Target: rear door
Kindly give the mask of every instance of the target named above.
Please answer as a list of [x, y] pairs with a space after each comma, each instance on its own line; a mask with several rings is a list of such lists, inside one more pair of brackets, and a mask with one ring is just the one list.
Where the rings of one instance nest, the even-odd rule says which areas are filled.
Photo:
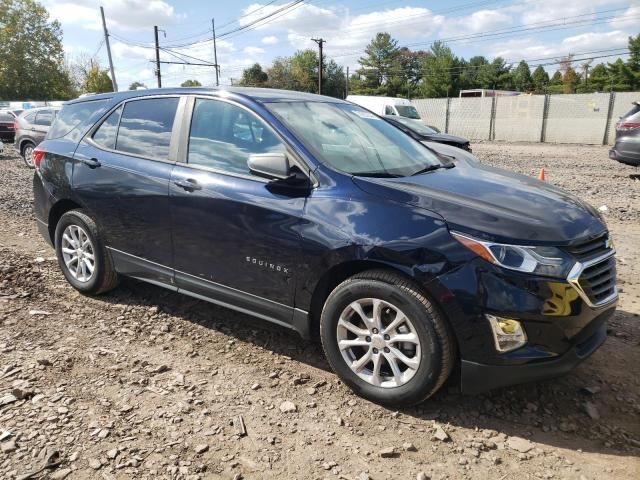
[[182, 100], [177, 96], [160, 96], [131, 99], [122, 103], [110, 112], [100, 124], [91, 131], [79, 146], [74, 157], [73, 188], [75, 193], [90, 211], [99, 226], [119, 272], [133, 276], [170, 284], [174, 278], [171, 270], [172, 258], [168, 189], [169, 181], [175, 161], [175, 127], [180, 123], [175, 121]]
[[50, 109], [46, 109], [42, 110], [37, 110], [34, 122], [31, 124], [32, 132], [32, 137], [36, 144], [39, 144], [45, 137], [54, 119], [55, 115], [54, 110]]
[[264, 121], [242, 106], [218, 99], [195, 98], [190, 127], [184, 128], [188, 135], [184, 157], [186, 163], [177, 164], [172, 175], [170, 191], [176, 284], [183, 289], [232, 305], [241, 306], [275, 322], [290, 323], [293, 313], [296, 271], [295, 266], [299, 264], [300, 244], [299, 228], [301, 223], [305, 197], [287, 195], [273, 191], [266, 180], [252, 175], [247, 165], [249, 154], [287, 152], [284, 143]]

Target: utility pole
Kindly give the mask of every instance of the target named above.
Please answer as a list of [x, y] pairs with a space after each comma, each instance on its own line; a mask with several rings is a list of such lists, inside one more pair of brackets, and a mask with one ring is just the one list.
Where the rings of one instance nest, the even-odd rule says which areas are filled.
[[157, 78], [158, 88], [162, 87], [161, 81], [160, 60], [160, 55], [158, 35], [158, 27], [154, 26], [155, 47], [156, 59], [156, 72]]
[[215, 22], [213, 17], [212, 19], [212, 30], [213, 38], [214, 56], [214, 60], [216, 76], [216, 86], [219, 86], [219, 67], [217, 59], [216, 37], [215, 28]]
[[100, 8], [105, 39], [106, 46], [110, 68], [112, 83], [113, 88], [116, 93], [118, 89], [114, 69], [110, 47], [109, 39], [109, 35], [107, 29], [105, 20], [105, 16], [103, 7], [101, 6]]
[[322, 83], [323, 61], [323, 44], [327, 42], [321, 38], [315, 39], [317, 38], [312, 38], [311, 40], [318, 44], [319, 48], [319, 65], [318, 88], [318, 94], [322, 95]]
[[346, 84], [345, 99], [349, 94], [349, 66], [347, 66], [346, 69]]

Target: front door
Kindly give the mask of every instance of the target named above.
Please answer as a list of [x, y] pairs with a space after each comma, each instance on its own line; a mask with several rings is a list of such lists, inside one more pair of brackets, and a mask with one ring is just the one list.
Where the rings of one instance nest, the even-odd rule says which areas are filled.
[[180, 288], [214, 299], [223, 304], [239, 305], [272, 321], [290, 324], [294, 303], [296, 269], [299, 263], [300, 243], [299, 228], [306, 198], [274, 193], [265, 180], [251, 174], [246, 163], [250, 154], [257, 153], [286, 152], [285, 146], [274, 132], [259, 118], [241, 106], [223, 100], [196, 98], [194, 103], [185, 162], [174, 167], [170, 185], [170, 192], [176, 285]]
[[173, 282], [172, 257], [168, 190], [170, 178], [174, 163], [170, 154], [176, 113], [180, 99], [176, 97], [158, 97], [142, 99], [133, 99], [122, 104], [109, 115], [91, 136], [81, 142], [74, 156], [73, 187], [82, 205], [88, 209], [98, 225], [109, 249], [119, 272], [136, 277], [167, 283]]

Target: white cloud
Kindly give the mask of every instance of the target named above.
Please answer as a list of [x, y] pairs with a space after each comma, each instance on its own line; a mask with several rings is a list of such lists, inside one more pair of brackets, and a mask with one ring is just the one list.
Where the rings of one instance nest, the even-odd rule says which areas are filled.
[[276, 36], [272, 35], [261, 38], [262, 43], [266, 45], [274, 45], [278, 43], [280, 41], [279, 40]]
[[640, 13], [640, 5], [635, 5], [628, 8], [625, 12], [611, 20], [611, 25], [615, 28], [619, 29], [628, 28], [632, 30], [636, 28], [638, 24]]
[[[599, 53], [595, 51], [626, 46], [628, 34], [620, 30], [604, 32], [591, 32], [567, 37], [558, 42], [543, 42], [536, 38], [532, 37], [511, 40], [507, 43], [501, 43], [488, 46], [488, 54], [490, 58], [500, 56], [515, 63], [521, 59], [549, 59], [533, 63], [551, 63], [558, 59], [571, 53], [575, 54], [580, 58], [585, 58], [589, 56], [586, 52], [595, 52], [592, 56], [606, 55], [607, 52]], [[594, 64], [610, 61], [618, 56], [617, 53], [613, 58], [594, 58]], [[557, 65], [546, 65], [546, 69], [553, 71], [557, 70]]]
[[115, 42], [111, 44], [112, 50], [115, 58], [127, 59], [132, 60], [146, 59], [150, 59], [153, 55], [153, 50], [147, 48], [125, 44], [120, 42]]
[[[520, 9], [522, 13], [521, 18], [523, 23], [546, 22], [556, 20], [562, 21], [564, 17], [574, 17], [578, 15], [583, 15], [596, 12], [598, 8], [602, 7], [608, 10], [613, 8], [618, 5], [627, 4], [629, 0], [528, 0], [519, 7], [514, 7]], [[585, 16], [586, 19], [590, 18]]]
[[440, 38], [453, 38], [465, 35], [495, 30], [513, 25], [513, 20], [511, 16], [496, 10], [481, 10], [464, 17], [447, 19], [440, 33]]
[[243, 49], [243, 53], [252, 56], [264, 54], [265, 50], [264, 48], [252, 46], [248, 46]]
[[50, 14], [51, 18], [59, 20], [64, 26], [73, 24], [88, 29], [102, 29], [99, 6], [104, 4], [108, 28], [116, 27], [127, 30], [146, 28], [155, 25], [165, 25], [173, 23], [178, 17], [173, 6], [162, 0], [110, 0], [106, 3], [102, 0], [45, 0], [44, 3]]

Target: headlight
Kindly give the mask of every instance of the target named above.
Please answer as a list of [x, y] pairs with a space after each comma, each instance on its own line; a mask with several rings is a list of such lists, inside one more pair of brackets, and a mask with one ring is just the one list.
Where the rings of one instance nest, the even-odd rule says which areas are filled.
[[451, 232], [455, 239], [481, 257], [489, 262], [508, 269], [558, 278], [566, 278], [573, 264], [571, 257], [561, 250], [555, 247], [543, 246], [526, 246], [503, 244], [492, 242], [483, 241], [455, 232]]

